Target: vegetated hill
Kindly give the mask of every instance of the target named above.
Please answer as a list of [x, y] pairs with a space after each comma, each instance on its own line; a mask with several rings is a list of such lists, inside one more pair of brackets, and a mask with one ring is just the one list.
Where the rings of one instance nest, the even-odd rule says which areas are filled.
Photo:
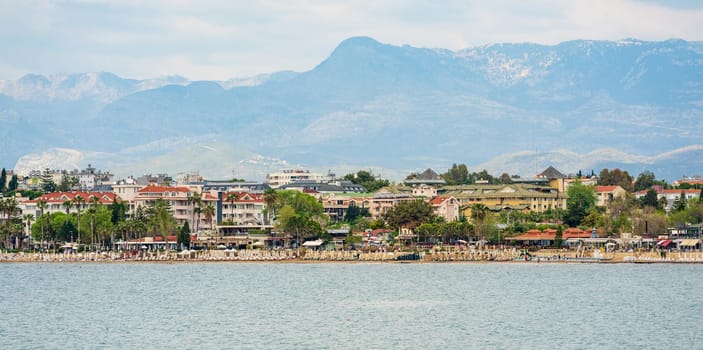
[[[630, 39], [617, 42], [576, 40], [552, 46], [528, 44], [497, 44], [456, 51], [387, 45], [365, 37], [345, 39], [327, 58], [311, 71], [267, 76], [253, 83], [197, 82], [180, 86], [171, 85], [129, 93], [105, 105], [78, 129], [86, 136], [70, 145], [50, 137], [53, 146], [69, 146], [88, 150], [111, 151], [164, 138], [192, 137], [215, 133], [220, 140], [260, 154], [313, 166], [344, 163], [377, 164], [392, 168], [414, 168], [429, 164], [447, 165], [457, 161], [480, 165], [497, 156], [525, 150], [538, 154], [565, 148], [582, 155], [604, 148], [621, 150], [621, 164], [632, 164], [641, 156], [652, 157], [657, 154], [700, 143], [697, 133], [703, 125], [703, 44], [678, 40], [648, 42]], [[700, 163], [685, 157], [679, 160], [685, 168], [687, 161], [700, 168]], [[0, 120], [4, 123], [5, 102], [0, 98]], [[52, 120], [57, 128], [65, 122]]]

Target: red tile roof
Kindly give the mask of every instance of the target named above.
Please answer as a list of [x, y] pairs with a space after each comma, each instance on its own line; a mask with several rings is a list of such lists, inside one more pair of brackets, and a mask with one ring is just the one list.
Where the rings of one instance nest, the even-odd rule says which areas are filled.
[[432, 205], [441, 205], [444, 201], [448, 199], [450, 197], [441, 196], [437, 196], [433, 198], [432, 198], [429, 203]]
[[[661, 187], [653, 186], [655, 187], [651, 187], [656, 190], [658, 195], [659, 194], [681, 194], [679, 193], [683, 192], [686, 194], [691, 194], [695, 195], [699, 194], [701, 190], [699, 189], [662, 189]], [[643, 190], [635, 192], [636, 195], [646, 195], [646, 194], [649, 190], [648, 188], [647, 190]]]
[[223, 195], [223, 202], [229, 202], [226, 197], [230, 194], [235, 194], [239, 197], [234, 203], [245, 203], [249, 202], [256, 203], [264, 203], [264, 196], [262, 193], [240, 192], [230, 192]]
[[665, 194], [679, 194], [683, 192], [686, 194], [699, 194], [701, 190], [699, 189], [667, 189], [663, 190], [664, 195]]
[[[38, 203], [41, 199], [48, 203], [62, 203], [67, 200], [74, 201], [77, 196], [79, 196], [84, 199], [86, 205], [90, 204], [90, 199], [94, 197], [98, 198], [100, 204], [111, 204], [116, 197], [114, 193], [110, 192], [99, 192], [72, 191], [68, 192], [56, 192], [45, 194], [32, 200], [27, 201], [24, 203]], [[118, 196], [116, 201], [121, 202], [121, 200]]]
[[[556, 236], [557, 229], [546, 229], [542, 231], [536, 229], [532, 229], [521, 235], [505, 238], [508, 240], [524, 241], [543, 240], [554, 240]], [[590, 238], [590, 233], [586, 231], [581, 230], [577, 228], [566, 228], [562, 233], [562, 239], [577, 238]]]
[[618, 186], [596, 186], [596, 191], [599, 192], [613, 192]]
[[380, 235], [380, 234], [392, 232], [392, 230], [388, 229], [374, 229], [374, 230], [370, 232], [370, 235], [375, 237]]

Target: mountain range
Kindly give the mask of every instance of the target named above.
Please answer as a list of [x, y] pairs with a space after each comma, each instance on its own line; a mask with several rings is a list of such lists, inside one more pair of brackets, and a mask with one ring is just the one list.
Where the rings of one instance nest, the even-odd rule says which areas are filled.
[[630, 39], [615, 41], [571, 41], [553, 45], [521, 44], [495, 44], [455, 51], [384, 44], [366, 36], [344, 40], [325, 60], [307, 72], [287, 71], [219, 81], [193, 81], [177, 76], [143, 80], [122, 78], [110, 73], [59, 74], [46, 77], [32, 73], [14, 81], [0, 81], [0, 163], [21, 171], [44, 168], [82, 168], [89, 164], [124, 176], [152, 172], [199, 171], [208, 178], [243, 177], [260, 180], [268, 171], [300, 166], [322, 171], [344, 172], [367, 168], [394, 180], [428, 166], [442, 172], [454, 163], [466, 163], [470, 169], [532, 176], [552, 164], [566, 173], [620, 167], [635, 174], [646, 169], [670, 181], [685, 175], [703, 174], [703, 144], [699, 133], [703, 124], [703, 43], [672, 40], [655, 42]]

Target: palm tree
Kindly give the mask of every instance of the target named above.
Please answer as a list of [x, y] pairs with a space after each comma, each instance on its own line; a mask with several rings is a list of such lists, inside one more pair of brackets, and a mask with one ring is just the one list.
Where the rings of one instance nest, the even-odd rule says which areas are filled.
[[199, 224], [201, 220], [201, 216], [203, 208], [202, 205], [202, 201], [200, 205], [199, 205], [195, 208], [195, 212], [197, 215], [197, 219], [195, 229], [197, 233], [199, 229]]
[[211, 204], [207, 204], [202, 210], [203, 215], [205, 216], [205, 220], [209, 223], [210, 227], [210, 230], [212, 230], [212, 225], [213, 219], [215, 215], [215, 207]]
[[4, 218], [2, 227], [0, 225], [0, 232], [4, 232], [6, 237], [6, 242], [5, 246], [8, 247], [10, 246], [10, 238], [15, 235], [16, 229], [15, 221], [16, 215], [20, 213], [20, 209], [17, 202], [13, 196], [4, 200], [0, 199], [0, 218]]
[[482, 226], [486, 218], [488, 209], [485, 205], [478, 203], [471, 205], [471, 217], [474, 223], [477, 232], [477, 236], [481, 239], [483, 239], [482, 234], [483, 234], [482, 230]]
[[26, 222], [26, 230], [28, 238], [28, 245], [31, 249], [31, 222], [33, 221], [34, 217], [32, 214], [26, 214], [22, 216], [24, 222]]
[[231, 220], [234, 224], [234, 210], [235, 208], [233, 203], [239, 200], [239, 195], [236, 193], [229, 193], [226, 198], [226, 200], [230, 202], [231, 218]]
[[[68, 223], [69, 219], [70, 209], [72, 208], [73, 204], [74, 203], [70, 200], [66, 200], [61, 204], [64, 206], [66, 213], [65, 223]], [[71, 238], [73, 238], [72, 236]]]
[[277, 201], [278, 200], [276, 191], [273, 189], [267, 189], [264, 193], [264, 200], [266, 204], [267, 208], [267, 218], [269, 222], [270, 225], [271, 223], [271, 217], [273, 216], [274, 212], [274, 207]]
[[198, 220], [199, 218], [199, 210], [196, 210], [196, 206], [199, 207], [202, 205], [202, 196], [197, 192], [193, 191], [191, 195], [188, 199], [188, 201], [192, 206], [192, 225], [191, 225], [194, 229], [196, 233], [197, 231], [197, 226], [195, 220], [196, 212], [198, 212]]
[[47, 204], [46, 200], [42, 199], [40, 199], [37, 203], [37, 207], [39, 208], [40, 212], [40, 220], [41, 238], [40, 249], [43, 242], [44, 238], [44, 220], [45, 222], [44, 214]]
[[167, 237], [171, 234], [176, 232], [176, 227], [175, 220], [171, 212], [171, 208], [168, 202], [159, 198], [154, 203], [148, 210], [149, 212], [149, 229], [152, 233], [154, 235], [158, 234], [164, 237], [164, 241], [168, 249]]
[[89, 202], [90, 200], [90, 206], [89, 210], [90, 216], [91, 241], [91, 245], [96, 245], [96, 240], [100, 241], [97, 239], [95, 227], [95, 216], [97, 212], [97, 207], [99, 203], [99, 198], [95, 196], [91, 196]]
[[80, 245], [81, 240], [80, 225], [81, 211], [82, 207], [85, 202], [85, 200], [82, 196], [78, 195], [76, 195], [73, 200], [73, 201], [76, 205], [77, 213], [77, 241]]

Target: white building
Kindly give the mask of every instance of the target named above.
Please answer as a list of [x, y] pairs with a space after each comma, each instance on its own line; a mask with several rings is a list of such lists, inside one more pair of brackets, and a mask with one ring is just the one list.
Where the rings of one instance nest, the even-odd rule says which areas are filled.
[[331, 173], [326, 174], [312, 173], [308, 170], [282, 170], [284, 171], [267, 174], [265, 182], [267, 184], [272, 188], [277, 188], [281, 186], [289, 184], [293, 182], [300, 181], [329, 182], [334, 179], [335, 175]]
[[137, 195], [140, 189], [146, 187], [141, 185], [137, 184], [135, 180], [131, 178], [126, 179], [118, 181], [118, 183], [112, 186], [114, 193], [122, 199], [128, 202], [132, 202]]

